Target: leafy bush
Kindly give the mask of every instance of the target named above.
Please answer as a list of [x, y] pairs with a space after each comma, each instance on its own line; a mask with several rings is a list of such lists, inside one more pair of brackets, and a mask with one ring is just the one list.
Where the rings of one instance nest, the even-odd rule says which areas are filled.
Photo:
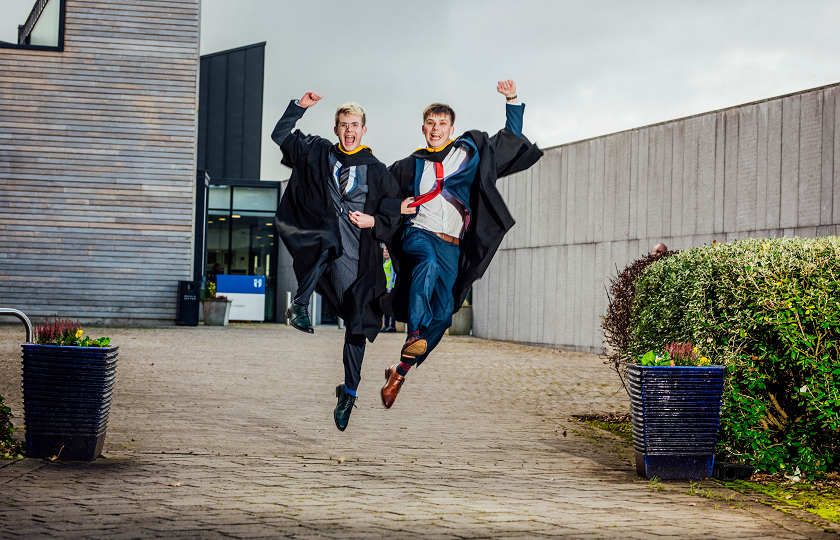
[[840, 458], [840, 279], [840, 238], [829, 237], [811, 240], [791, 238], [772, 240], [752, 239], [691, 249], [649, 265], [636, 281], [631, 324], [631, 338], [625, 354], [636, 357], [674, 341], [696, 343], [700, 354], [710, 357], [714, 363], [728, 366], [723, 400], [719, 450], [770, 473], [795, 471], [798, 466], [805, 476], [838, 469]]
[[81, 325], [78, 321], [74, 322], [55, 318], [52, 324], [48, 321], [42, 324], [35, 324], [35, 343], [45, 345], [73, 346], [90, 347], [107, 347], [110, 343], [110, 338], [104, 337], [93, 339], [88, 336], [83, 336], [83, 331]]
[[23, 450], [22, 446], [13, 436], [15, 428], [11, 420], [13, 416], [9, 407], [5, 406], [4, 402], [4, 398], [0, 395], [0, 458], [4, 458], [9, 459], [14, 458], [23, 459]]
[[662, 253], [650, 253], [633, 262], [622, 270], [615, 278], [611, 278], [610, 288], [607, 290], [608, 302], [607, 314], [603, 317], [601, 325], [605, 343], [607, 347], [605, 362], [617, 373], [629, 395], [626, 384], [626, 373], [628, 360], [635, 361], [628, 352], [631, 339], [631, 321], [636, 280], [648, 266], [664, 257], [667, 257], [679, 252], [673, 251], [669, 251]]

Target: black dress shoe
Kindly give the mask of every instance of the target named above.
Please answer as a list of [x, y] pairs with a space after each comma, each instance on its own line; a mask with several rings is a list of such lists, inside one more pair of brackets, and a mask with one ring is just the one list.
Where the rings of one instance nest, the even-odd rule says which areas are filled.
[[292, 302], [287, 308], [285, 315], [293, 327], [299, 330], [309, 333], [314, 333], [314, 328], [312, 327], [310, 317], [308, 313], [308, 307], [305, 305], [299, 305]]
[[347, 393], [345, 385], [342, 383], [336, 387], [337, 404], [334, 413], [334, 420], [337, 428], [343, 432], [346, 428], [348, 424], [350, 415], [355, 404], [356, 396]]

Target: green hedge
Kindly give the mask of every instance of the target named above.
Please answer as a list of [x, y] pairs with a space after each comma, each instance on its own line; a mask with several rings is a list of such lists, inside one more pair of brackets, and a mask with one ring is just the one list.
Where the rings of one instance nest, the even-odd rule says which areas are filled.
[[788, 238], [772, 240], [752, 239], [691, 249], [653, 263], [636, 280], [631, 325], [631, 339], [627, 353], [638, 356], [674, 341], [694, 343], [702, 354], [727, 367], [727, 381], [723, 400], [719, 450], [765, 471], [794, 474], [797, 467], [806, 475], [840, 470], [840, 237], [813, 239]]

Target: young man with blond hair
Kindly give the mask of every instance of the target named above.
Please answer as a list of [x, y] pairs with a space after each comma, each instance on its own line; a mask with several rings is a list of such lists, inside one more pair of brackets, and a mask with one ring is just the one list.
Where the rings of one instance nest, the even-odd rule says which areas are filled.
[[386, 382], [381, 391], [382, 402], [387, 409], [392, 406], [410, 368], [423, 362], [437, 345], [452, 322], [452, 314], [462, 306], [472, 283], [483, 275], [505, 234], [513, 226], [514, 221], [495, 185], [497, 178], [525, 170], [538, 161], [543, 153], [522, 135], [524, 105], [518, 101], [514, 81], [508, 80], [498, 82], [497, 91], [506, 97], [506, 127], [493, 136], [474, 130], [454, 139], [455, 111], [446, 104], [436, 103], [424, 109], [421, 130], [427, 144], [408, 157], [393, 164], [389, 169], [397, 179], [403, 196], [402, 212], [409, 216], [404, 227], [395, 237], [391, 252], [398, 275], [395, 295], [389, 307], [397, 319], [407, 323], [408, 334], [400, 355], [400, 361], [386, 370]]
[[291, 102], [271, 134], [283, 153], [282, 163], [293, 169], [276, 214], [276, 224], [279, 235], [293, 257], [293, 266], [298, 282], [297, 290], [285, 313], [292, 326], [307, 333], [314, 333], [307, 307], [314, 291], [319, 293], [345, 321], [346, 328], [343, 352], [344, 382], [336, 387], [337, 404], [333, 414], [338, 430], [345, 431], [354, 404], [360, 379], [366, 339], [373, 342], [381, 328], [382, 314], [379, 302], [387, 290], [380, 242], [389, 242], [400, 221], [400, 194], [394, 179], [384, 166], [361, 141], [367, 130], [365, 112], [357, 103], [347, 103], [336, 109], [334, 132], [339, 138], [336, 145], [323, 138], [291, 130], [307, 109], [318, 103], [323, 96], [308, 91], [302, 98]]

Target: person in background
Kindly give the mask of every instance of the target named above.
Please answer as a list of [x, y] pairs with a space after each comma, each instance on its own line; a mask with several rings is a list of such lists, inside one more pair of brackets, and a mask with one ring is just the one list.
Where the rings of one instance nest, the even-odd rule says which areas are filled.
[[[386, 289], [389, 294], [392, 291], [394, 287], [396, 279], [396, 274], [393, 268], [393, 261], [392, 261], [387, 247], [383, 247], [384, 270], [386, 277]], [[384, 316], [384, 324], [381, 331], [387, 333], [395, 333], [395, 319], [386, 313]]]
[[668, 250], [665, 244], [661, 243], [659, 243], [654, 247], [653, 252], [655, 254], [661, 255], [667, 252]]

